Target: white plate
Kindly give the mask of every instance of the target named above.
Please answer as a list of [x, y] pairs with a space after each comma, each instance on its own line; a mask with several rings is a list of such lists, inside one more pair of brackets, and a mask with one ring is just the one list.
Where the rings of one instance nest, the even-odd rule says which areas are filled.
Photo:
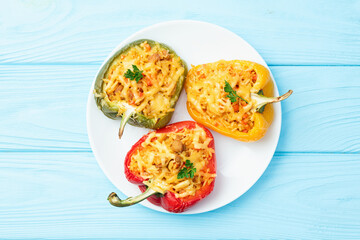
[[[217, 164], [217, 176], [213, 192], [206, 198], [202, 200], [196, 205], [184, 212], [183, 214], [194, 214], [213, 210], [232, 202], [246, 192], [262, 175], [271, 160], [277, 145], [281, 127], [281, 104], [274, 104], [275, 115], [273, 123], [264, 138], [254, 143], [246, 143], [240, 142], [212, 131], [215, 141]], [[240, 37], [228, 30], [213, 24], [203, 22], [182, 20], [161, 23], [146, 28], [134, 34], [119, 44], [109, 56], [108, 59], [118, 50], [128, 43], [138, 39], [151, 39], [169, 45], [181, 58], [185, 60], [188, 66], [218, 61], [222, 59], [229, 60], [237, 59], [254, 61], [267, 67], [265, 62], [256, 50]], [[96, 106], [93, 94], [93, 83], [88, 97], [87, 112], [87, 127], [90, 143], [95, 156], [100, 166], [108, 178], [119, 190], [127, 196], [133, 196], [140, 193], [138, 187], [128, 182], [124, 174], [124, 159], [127, 152], [136, 141], [149, 131], [149, 129], [134, 127], [128, 124], [125, 128], [123, 137], [120, 141], [117, 135], [120, 121], [107, 118]], [[184, 120], [192, 120], [186, 109], [186, 94], [183, 90], [171, 122], [176, 122]], [[142, 201], [142, 205], [158, 211], [166, 212], [165, 210], [146, 201]], [[278, 94], [277, 88], [275, 83], [275, 94]], [[105, 198], [109, 192], [103, 192]]]

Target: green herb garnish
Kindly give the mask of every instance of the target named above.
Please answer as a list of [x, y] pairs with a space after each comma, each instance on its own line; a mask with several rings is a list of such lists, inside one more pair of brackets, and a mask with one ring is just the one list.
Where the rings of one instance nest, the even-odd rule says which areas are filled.
[[137, 84], [143, 77], [143, 71], [140, 71], [136, 65], [132, 65], [133, 69], [133, 70], [132, 72], [129, 68], [124, 75], [124, 77], [129, 79], [131, 80], [135, 80]]
[[236, 91], [232, 89], [231, 85], [225, 80], [225, 84], [224, 91], [228, 93], [229, 94], [225, 96], [228, 97], [232, 103], [236, 102], [238, 98], [246, 102], [247, 104], [248, 102], [246, 100], [238, 95], [237, 95]]
[[190, 160], [186, 160], [185, 163], [185, 167], [181, 169], [177, 176], [177, 179], [188, 178], [193, 178], [195, 173], [196, 173], [196, 168], [193, 167], [193, 163], [190, 162]]

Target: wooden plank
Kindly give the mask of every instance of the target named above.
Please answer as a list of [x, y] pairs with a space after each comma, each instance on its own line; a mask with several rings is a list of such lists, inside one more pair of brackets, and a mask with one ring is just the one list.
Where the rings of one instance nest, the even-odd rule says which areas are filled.
[[320, 239], [354, 239], [360, 235], [360, 223], [358, 218], [360, 214], [360, 163], [358, 154], [279, 154], [275, 156], [266, 172], [256, 184], [243, 196], [223, 208], [207, 213], [190, 216], [178, 216], [156, 212], [139, 205], [121, 209], [110, 206], [106, 200], [107, 194], [115, 189], [98, 167], [92, 153], [48, 153], [44, 152], [30, 153], [0, 153], [0, 188], [2, 193], [0, 197], [0, 238], [19, 238], [23, 239], [54, 238], [68, 239], [73, 238], [112, 238], [116, 239], [139, 238], [167, 239], [171, 237], [182, 239], [187, 238], [203, 239], [208, 238], [232, 238]]
[[360, 17], [358, 13], [359, 1], [347, 1], [340, 4], [336, 1], [290, 1], [292, 2], [262, 0], [249, 2], [237, 1], [184, 1], [178, 2], [161, 0], [156, 2], [128, 3], [109, 1], [96, 2], [92, 1], [84, 3], [75, 1], [9, 1], [3, 2], [0, 12], [0, 63], [12, 64], [23, 63], [88, 63], [97, 64], [101, 63], [114, 47], [131, 34], [147, 26], [164, 21], [183, 19], [206, 21], [225, 27], [241, 36], [256, 48], [270, 65], [360, 65], [360, 30]]
[[360, 72], [360, 67], [325, 67], [273, 67], [271, 68], [278, 85], [280, 93], [284, 93], [289, 89], [293, 89], [294, 93], [289, 99], [282, 103], [282, 129], [277, 151], [314, 152], [360, 152], [360, 99], [359, 95], [360, 87], [360, 82], [357, 78]]
[[0, 66], [1, 90], [1, 103], [0, 110], [3, 114], [0, 117], [1, 126], [0, 141], [3, 150], [32, 150], [36, 149], [62, 151], [89, 151], [89, 147], [86, 130], [86, 105], [87, 97], [93, 78], [97, 70], [97, 66]]
[[[23, 66], [0, 66], [0, 112], [4, 113], [0, 115], [0, 151], [36, 151], [40, 150], [53, 151], [90, 151], [86, 129], [86, 102], [92, 79], [97, 70], [98, 66], [36, 66]], [[357, 78], [360, 74], [360, 67], [308, 67], [279, 66], [271, 67], [281, 94], [291, 88], [295, 92], [289, 99], [282, 103], [283, 111], [283, 121], [281, 137], [277, 150], [279, 152], [360, 152], [360, 146], [360, 101], [359, 97], [360, 83]]]

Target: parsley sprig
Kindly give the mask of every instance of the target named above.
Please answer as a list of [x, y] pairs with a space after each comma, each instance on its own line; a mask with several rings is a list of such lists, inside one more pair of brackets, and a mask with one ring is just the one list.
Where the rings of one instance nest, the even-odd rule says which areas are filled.
[[193, 178], [195, 173], [196, 173], [196, 168], [193, 167], [193, 163], [190, 162], [190, 160], [186, 160], [185, 163], [185, 167], [181, 169], [177, 176], [177, 179], [188, 178]]
[[225, 96], [228, 97], [232, 103], [236, 102], [238, 97], [239, 98], [247, 103], [248, 103], [246, 100], [238, 95], [237, 95], [236, 91], [232, 89], [231, 85], [225, 80], [225, 84], [224, 91], [229, 94]]
[[129, 68], [124, 75], [124, 77], [129, 79], [131, 80], [135, 80], [137, 84], [143, 77], [143, 74], [142, 76], [143, 71], [140, 71], [138, 67], [136, 65], [132, 65], [133, 69], [133, 70], [132, 72]]

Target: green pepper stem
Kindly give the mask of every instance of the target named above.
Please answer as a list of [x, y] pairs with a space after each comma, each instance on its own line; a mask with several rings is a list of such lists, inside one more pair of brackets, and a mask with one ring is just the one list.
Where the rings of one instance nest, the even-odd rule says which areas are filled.
[[278, 97], [266, 97], [262, 95], [255, 93], [251, 93], [251, 98], [255, 100], [256, 101], [255, 108], [256, 106], [256, 111], [258, 111], [265, 105], [271, 103], [279, 102], [288, 98], [293, 92], [293, 90], [289, 90], [288, 92]]
[[125, 207], [133, 205], [138, 203], [157, 193], [157, 192], [148, 187], [146, 191], [139, 195], [134, 197], [130, 197], [124, 200], [122, 200], [118, 197], [116, 193], [112, 192], [107, 198], [111, 205], [118, 207]]
[[135, 109], [133, 108], [127, 108], [127, 110], [123, 113], [121, 121], [118, 136], [119, 134], [119, 138], [120, 140], [123, 134], [124, 130], [126, 124], [130, 118], [135, 112]]

